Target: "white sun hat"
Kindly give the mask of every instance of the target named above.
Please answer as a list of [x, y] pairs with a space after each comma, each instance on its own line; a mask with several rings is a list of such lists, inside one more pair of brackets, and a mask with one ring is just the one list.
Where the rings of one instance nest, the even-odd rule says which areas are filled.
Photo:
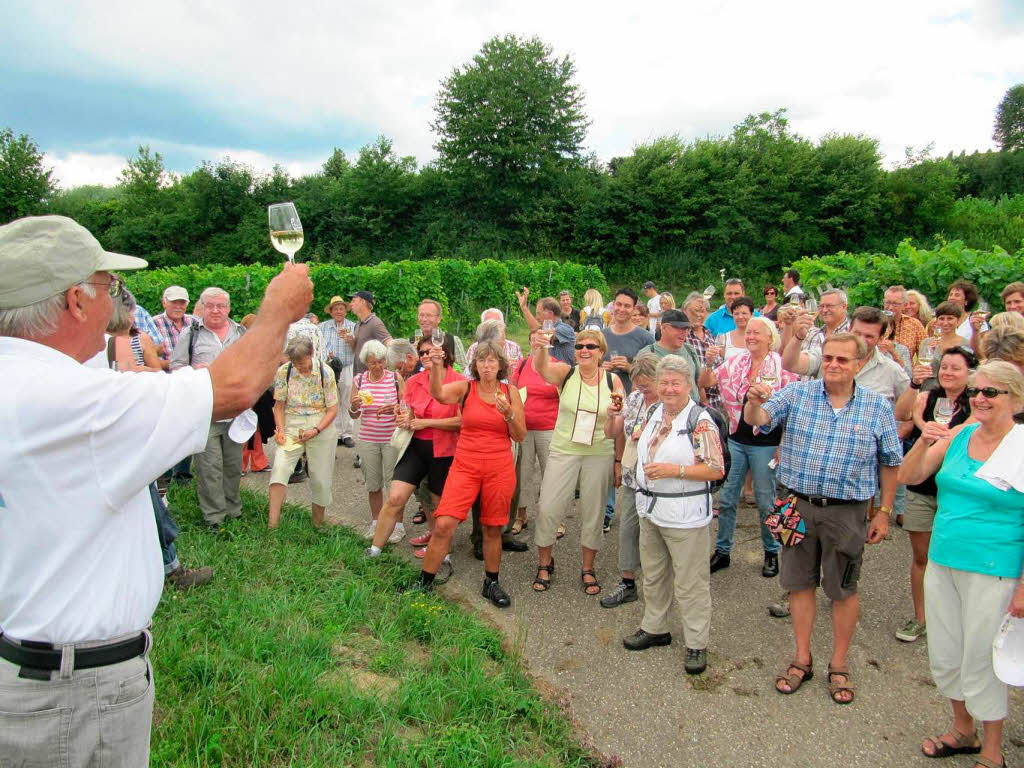
[[258, 423], [256, 413], [251, 409], [247, 409], [234, 418], [228, 430], [228, 436], [233, 442], [241, 444], [247, 442], [257, 430]]
[[1019, 687], [1024, 686], [1024, 619], [1015, 618], [1007, 613], [993, 641], [992, 659], [994, 671], [997, 677], [1006, 684]]

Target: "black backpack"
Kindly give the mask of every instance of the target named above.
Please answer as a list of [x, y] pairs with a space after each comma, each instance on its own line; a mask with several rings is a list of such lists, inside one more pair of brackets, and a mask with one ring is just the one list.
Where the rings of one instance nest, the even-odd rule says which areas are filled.
[[720, 488], [724, 483], [729, 474], [731, 466], [731, 454], [728, 446], [729, 424], [725, 416], [717, 409], [711, 406], [706, 406], [696, 402], [688, 415], [686, 432], [688, 437], [696, 427], [701, 413], [707, 413], [717, 427], [723, 452], [723, 460], [724, 472], [722, 478], [708, 483], [711, 493]]

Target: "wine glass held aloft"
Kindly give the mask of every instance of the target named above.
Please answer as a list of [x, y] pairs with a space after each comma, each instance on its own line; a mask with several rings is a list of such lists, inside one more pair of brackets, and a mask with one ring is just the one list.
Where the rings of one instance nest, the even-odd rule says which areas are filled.
[[431, 344], [436, 348], [440, 348], [443, 346], [445, 338], [445, 333], [437, 326], [432, 332], [431, 337]]
[[304, 237], [302, 225], [293, 202], [268, 205], [268, 214], [271, 243], [278, 251], [287, 255], [289, 262], [294, 263], [294, 254], [303, 247]]

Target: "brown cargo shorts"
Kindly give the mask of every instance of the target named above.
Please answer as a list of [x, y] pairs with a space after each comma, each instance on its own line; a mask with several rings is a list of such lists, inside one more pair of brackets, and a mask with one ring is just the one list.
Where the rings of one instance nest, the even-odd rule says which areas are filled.
[[866, 517], [869, 501], [823, 507], [818, 507], [803, 499], [797, 499], [797, 508], [804, 520], [806, 529], [804, 539], [794, 547], [784, 547], [781, 552], [780, 585], [788, 591], [813, 589], [820, 585], [831, 600], [843, 600], [856, 593], [862, 562], [867, 530]]

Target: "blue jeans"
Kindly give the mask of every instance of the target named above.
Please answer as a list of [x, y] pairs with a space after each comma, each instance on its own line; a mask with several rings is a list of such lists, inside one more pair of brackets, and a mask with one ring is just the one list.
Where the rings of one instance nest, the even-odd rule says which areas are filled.
[[748, 468], [752, 471], [755, 496], [759, 512], [762, 545], [765, 553], [777, 553], [782, 545], [775, 540], [764, 524], [764, 520], [773, 510], [775, 498], [775, 471], [768, 466], [775, 454], [776, 446], [751, 446], [742, 444], [729, 439], [728, 443], [731, 456], [731, 469], [719, 493], [719, 504], [718, 531], [715, 546], [717, 551], [727, 554], [731, 552], [736, 522], [737, 507]]
[[616, 499], [616, 489], [613, 482], [612, 484], [611, 482], [606, 500], [605, 515], [605, 522], [610, 521], [614, 515]]
[[151, 483], [149, 489], [157, 526], [158, 536], [162, 552], [165, 574], [170, 574], [180, 566], [174, 543], [181, 530], [171, 516], [168, 507], [159, 494], [155, 483]]

